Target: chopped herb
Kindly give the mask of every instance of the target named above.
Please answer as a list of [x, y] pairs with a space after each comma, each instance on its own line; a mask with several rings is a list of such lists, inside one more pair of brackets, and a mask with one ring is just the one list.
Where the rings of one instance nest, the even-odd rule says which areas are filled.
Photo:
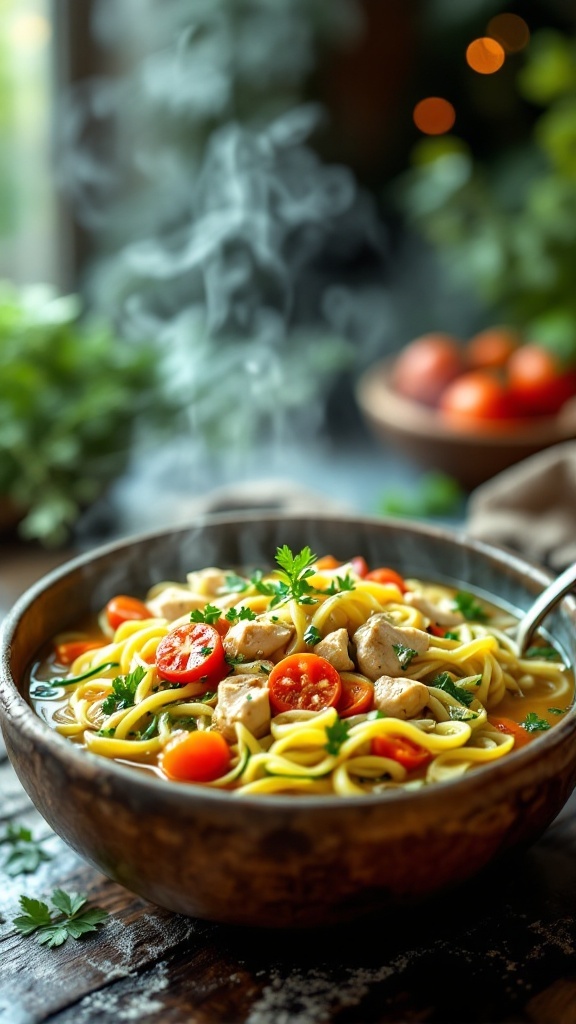
[[240, 654], [236, 656], [226, 653], [225, 658], [226, 661], [229, 665], [234, 666], [242, 663], [246, 660], [244, 655]]
[[12, 919], [17, 931], [26, 936], [36, 933], [37, 941], [51, 948], [62, 945], [70, 937], [78, 939], [87, 933], [96, 931], [97, 927], [105, 922], [110, 914], [98, 907], [86, 908], [87, 896], [76, 893], [67, 893], [60, 889], [55, 889], [50, 901], [58, 914], [51, 910], [47, 903], [21, 895], [19, 900], [21, 908], [25, 913]]
[[225, 616], [226, 620], [232, 623], [245, 620], [251, 621], [256, 619], [256, 614], [248, 606], [242, 605], [239, 609], [235, 608], [230, 608]]
[[400, 665], [403, 669], [407, 668], [418, 652], [402, 644], [393, 644], [392, 646]]
[[217, 694], [217, 691], [206, 691], [204, 694], [198, 695], [193, 698], [194, 703], [207, 703], [216, 698]]
[[542, 646], [532, 646], [527, 649], [524, 654], [523, 657], [527, 659], [538, 659], [558, 661], [561, 660], [559, 652], [554, 647], [541, 645]]
[[551, 727], [547, 721], [541, 718], [534, 712], [528, 712], [523, 722], [520, 723], [525, 730], [529, 732], [546, 731]]
[[111, 738], [115, 735], [116, 727], [112, 727], [110, 728], [104, 728], [97, 731], [97, 735], [103, 736], [104, 737]]
[[342, 745], [348, 736], [350, 726], [347, 722], [337, 717], [333, 725], [326, 726], [325, 730], [327, 738], [327, 742], [324, 747], [328, 753], [333, 755], [337, 755]]
[[222, 587], [222, 593], [242, 593], [249, 589], [250, 585], [250, 581], [234, 573], [230, 573], [225, 575], [225, 584], [223, 589]]
[[271, 668], [263, 664], [260, 664], [259, 671], [263, 673], [268, 675], [270, 673], [271, 669]]
[[3, 869], [8, 875], [13, 876], [20, 874], [34, 872], [43, 861], [52, 859], [41, 847], [41, 841], [35, 840], [30, 830], [23, 827], [18, 827], [14, 825], [8, 825], [4, 834], [0, 839], [0, 844], [7, 844], [11, 847], [2, 865]]
[[305, 643], [310, 646], [314, 646], [320, 642], [322, 638], [320, 633], [318, 629], [311, 625], [305, 630], [303, 638]]
[[200, 650], [201, 655], [205, 658], [209, 657], [213, 652], [214, 648], [211, 646], [203, 646]]
[[444, 672], [434, 678], [430, 684], [432, 686], [440, 689], [447, 693], [462, 704], [466, 706], [470, 705], [473, 699], [473, 694], [466, 689], [458, 685], [453, 681], [448, 673]]
[[272, 622], [277, 622], [279, 621], [279, 617], [275, 615], [271, 615], [270, 617]]
[[252, 701], [253, 699], [252, 695], [251, 693], [247, 693], [246, 696], [246, 701]]
[[197, 730], [198, 726], [197, 720], [192, 716], [185, 716], [187, 717], [175, 718], [170, 720], [171, 727], [172, 731], [182, 730], [191, 732]]
[[446, 631], [445, 635], [444, 633], [444, 638], [447, 639], [454, 640], [458, 641], [460, 639], [459, 635], [455, 632], [451, 631]]
[[559, 708], [551, 707], [546, 710], [550, 713], [556, 715], [563, 715], [569, 711], [569, 707], [563, 708]]
[[469, 721], [478, 718], [478, 714], [463, 706], [459, 707], [450, 706], [448, 709], [449, 716], [451, 720], [462, 721]]
[[156, 735], [158, 730], [158, 716], [154, 715], [146, 729], [140, 733], [140, 740], [146, 740], [150, 739]]
[[455, 595], [453, 604], [455, 609], [461, 612], [466, 619], [474, 621], [483, 622], [487, 620], [488, 616], [486, 612], [482, 606], [473, 595], [467, 592], [461, 591]]
[[113, 692], [106, 697], [102, 705], [103, 714], [110, 715], [118, 710], [128, 708], [133, 706], [135, 702], [136, 689], [146, 674], [146, 670], [141, 666], [137, 666], [132, 672], [125, 675], [116, 677], [112, 683], [112, 688]]
[[324, 593], [333, 595], [337, 593], [354, 590], [356, 588], [356, 584], [349, 571], [345, 576], [341, 577], [337, 576], [336, 577], [325, 590]]
[[190, 621], [192, 622], [212, 624], [212, 625], [218, 621], [222, 614], [221, 609], [208, 603], [203, 609], [196, 609], [190, 612]]

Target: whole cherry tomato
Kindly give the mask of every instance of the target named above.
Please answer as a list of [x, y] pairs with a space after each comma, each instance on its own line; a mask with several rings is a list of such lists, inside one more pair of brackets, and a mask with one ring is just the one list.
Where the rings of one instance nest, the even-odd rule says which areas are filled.
[[519, 346], [521, 342], [521, 334], [513, 328], [505, 326], [493, 326], [479, 332], [470, 339], [466, 345], [465, 352], [468, 365], [471, 369], [500, 369], [505, 367], [511, 355]]
[[436, 405], [445, 387], [464, 370], [465, 365], [462, 345], [453, 336], [439, 332], [424, 335], [407, 344], [396, 357], [391, 373], [391, 385], [402, 395], [428, 405]]
[[397, 586], [401, 593], [405, 593], [408, 589], [404, 579], [396, 570], [388, 567], [380, 567], [367, 572], [364, 578], [367, 581], [373, 581], [382, 584], [393, 584]]
[[143, 602], [136, 598], [128, 595], [116, 595], [107, 604], [105, 610], [106, 617], [109, 624], [112, 629], [117, 629], [123, 622], [135, 620], [144, 620], [152, 617], [152, 614], [148, 608]]
[[529, 415], [555, 415], [568, 399], [576, 395], [576, 372], [574, 368], [566, 370], [555, 355], [547, 349], [536, 344], [528, 343], [517, 349], [511, 356], [507, 365], [507, 373], [510, 390], [518, 405]]
[[463, 374], [447, 386], [441, 397], [439, 406], [442, 417], [446, 422], [460, 429], [478, 429], [478, 427], [494, 427], [495, 420], [500, 426], [503, 421], [518, 418], [518, 409], [516, 403], [507, 388], [496, 375], [488, 371], [474, 370]]

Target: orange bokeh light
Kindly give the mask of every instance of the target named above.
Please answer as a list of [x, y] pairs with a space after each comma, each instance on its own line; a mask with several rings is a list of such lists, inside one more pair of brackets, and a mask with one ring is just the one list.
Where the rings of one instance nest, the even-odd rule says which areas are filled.
[[515, 53], [525, 48], [530, 39], [530, 30], [525, 20], [518, 15], [510, 13], [504, 13], [495, 16], [489, 21], [487, 31], [490, 37], [498, 41], [507, 53]]
[[424, 133], [430, 135], [438, 135], [448, 132], [453, 126], [456, 118], [455, 109], [450, 102], [440, 97], [427, 97], [415, 105], [413, 112], [413, 119], [417, 128]]
[[469, 66], [475, 71], [481, 74], [490, 74], [494, 73], [500, 69], [504, 63], [505, 57], [505, 52], [501, 44], [496, 40], [489, 37], [482, 37], [476, 39], [468, 45], [466, 52], [466, 59]]

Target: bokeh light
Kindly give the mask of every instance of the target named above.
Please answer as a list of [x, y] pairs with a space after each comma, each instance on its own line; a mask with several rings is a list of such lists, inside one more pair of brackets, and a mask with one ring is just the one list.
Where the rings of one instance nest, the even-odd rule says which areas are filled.
[[13, 18], [9, 28], [10, 41], [17, 49], [32, 51], [39, 50], [46, 46], [50, 38], [51, 28], [48, 20], [40, 14], [32, 12], [23, 12]]
[[530, 39], [530, 30], [525, 20], [518, 15], [510, 13], [503, 13], [493, 17], [488, 23], [487, 32], [489, 36], [501, 44], [506, 53], [517, 53], [526, 47]]
[[469, 66], [475, 71], [480, 74], [492, 74], [499, 70], [503, 65], [505, 60], [505, 52], [501, 44], [495, 39], [488, 37], [480, 37], [471, 42], [467, 48], [466, 53], [466, 60]]
[[427, 97], [415, 105], [413, 112], [413, 120], [418, 129], [427, 135], [440, 135], [449, 131], [453, 127], [456, 116], [454, 107], [449, 101], [440, 97]]

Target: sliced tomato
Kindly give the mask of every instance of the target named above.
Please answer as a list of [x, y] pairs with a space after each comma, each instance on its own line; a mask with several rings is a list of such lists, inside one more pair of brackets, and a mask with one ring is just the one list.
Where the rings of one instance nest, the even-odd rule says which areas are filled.
[[222, 734], [214, 731], [196, 731], [174, 739], [166, 747], [161, 758], [161, 767], [168, 778], [177, 781], [202, 782], [210, 782], [226, 774], [230, 767], [231, 751]]
[[342, 719], [353, 715], [360, 714], [370, 711], [373, 707], [374, 695], [374, 686], [368, 679], [349, 679], [341, 677], [342, 692], [337, 705], [338, 714]]
[[60, 643], [55, 645], [55, 652], [57, 663], [64, 665], [70, 665], [80, 656], [88, 651], [102, 647], [107, 642], [99, 639], [91, 639], [81, 640], [79, 639]]
[[408, 590], [405, 580], [398, 572], [391, 568], [387, 567], [380, 567], [366, 573], [364, 578], [368, 581], [373, 581], [383, 584], [387, 584], [391, 583], [396, 585], [403, 594]]
[[426, 749], [404, 737], [389, 735], [373, 737], [371, 744], [371, 753], [376, 756], [389, 758], [396, 761], [404, 767], [408, 772], [413, 771], [423, 766], [433, 759], [431, 753]]
[[433, 636], [438, 637], [444, 637], [446, 633], [446, 629], [434, 623], [430, 623], [426, 628], [426, 632]]
[[336, 706], [341, 695], [342, 685], [339, 673], [328, 661], [313, 653], [298, 653], [284, 658], [273, 667], [268, 678], [270, 704], [276, 713], [292, 710], [320, 711], [330, 706]]
[[216, 628], [212, 625], [205, 623], [186, 623], [173, 629], [159, 642], [156, 652], [156, 666], [158, 673], [163, 679], [183, 685], [193, 682], [204, 682], [207, 688], [223, 679], [229, 671], [221, 638]]
[[514, 746], [519, 749], [531, 742], [533, 735], [531, 734], [518, 723], [508, 717], [500, 716], [488, 715], [487, 719], [490, 724], [499, 731], [513, 736], [514, 740]]
[[354, 556], [350, 561], [353, 570], [359, 577], [364, 578], [367, 574], [369, 570], [368, 564], [365, 559], [361, 556]]
[[111, 628], [115, 630], [123, 623], [127, 621], [140, 620], [144, 620], [152, 617], [152, 614], [146, 605], [141, 601], [134, 597], [126, 595], [116, 595], [107, 604], [105, 610], [106, 618]]

